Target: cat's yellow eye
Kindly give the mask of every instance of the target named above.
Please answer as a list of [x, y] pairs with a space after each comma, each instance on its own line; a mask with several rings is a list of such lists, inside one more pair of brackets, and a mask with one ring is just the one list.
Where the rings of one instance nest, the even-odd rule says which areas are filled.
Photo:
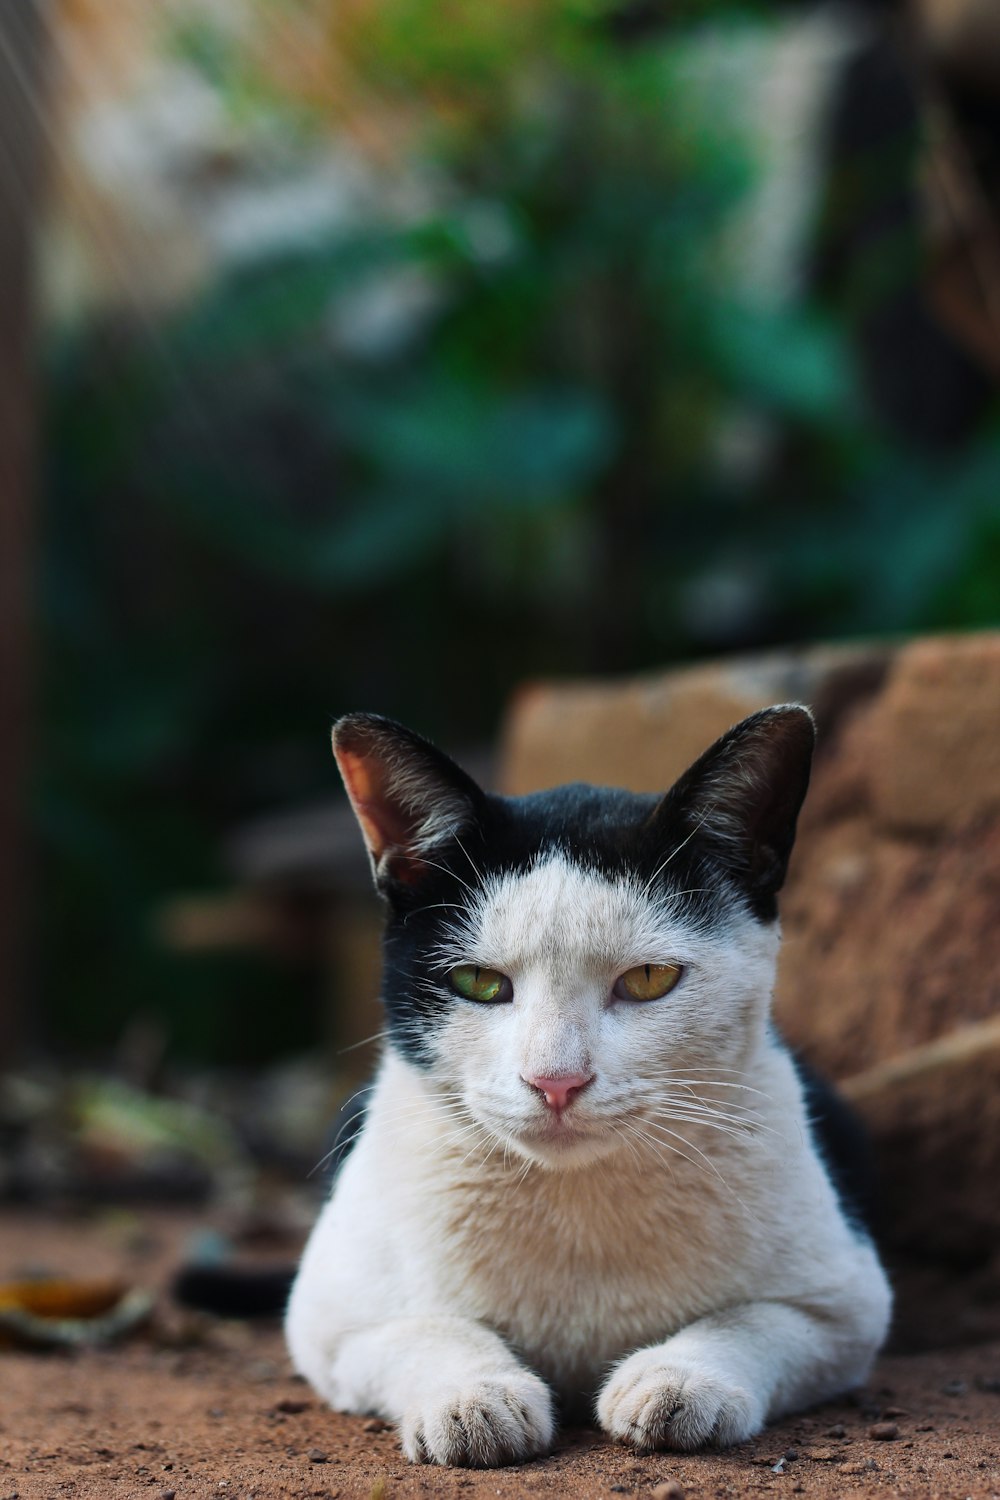
[[617, 980], [612, 992], [615, 998], [634, 1001], [652, 1001], [663, 997], [675, 987], [681, 977], [683, 970], [678, 964], [643, 964], [630, 969]]
[[456, 966], [448, 974], [448, 983], [454, 992], [465, 999], [487, 1004], [508, 1002], [512, 997], [512, 988], [509, 978], [494, 969], [468, 964]]

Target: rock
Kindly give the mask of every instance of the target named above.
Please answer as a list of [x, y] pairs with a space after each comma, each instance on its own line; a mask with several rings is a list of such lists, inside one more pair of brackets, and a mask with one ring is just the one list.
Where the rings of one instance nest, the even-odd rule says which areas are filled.
[[1000, 737], [997, 733], [997, 717], [1000, 712], [1000, 632], [919, 640], [901, 648], [894, 661], [880, 706], [881, 723], [872, 770], [873, 808], [876, 823], [889, 831], [934, 836], [983, 816], [1000, 812]]
[[856, 707], [826, 755], [818, 756], [781, 905], [784, 940], [776, 992], [775, 1012], [785, 1033], [822, 1070], [836, 1078], [846, 1077], [965, 1024], [997, 1014], [996, 975], [1000, 954], [1000, 816], [949, 829], [933, 842], [888, 834], [877, 827], [871, 809], [870, 774], [880, 735], [878, 700]]
[[325, 1464], [328, 1460], [328, 1456], [326, 1452], [317, 1448], [308, 1449], [307, 1457], [310, 1463], [317, 1464]]
[[872, 1439], [878, 1441], [890, 1441], [896, 1439], [899, 1433], [898, 1425], [893, 1422], [879, 1422], [872, 1425], [868, 1430], [868, 1436]]
[[688, 668], [622, 681], [532, 685], [521, 690], [510, 705], [503, 736], [503, 790], [517, 794], [572, 780], [587, 780], [642, 791], [666, 790], [715, 738], [754, 710], [779, 702], [806, 701], [813, 706], [822, 724], [839, 716], [845, 704], [871, 691], [885, 670], [886, 651], [875, 647], [817, 647]]
[[653, 1500], [685, 1500], [685, 1491], [679, 1482], [675, 1478], [655, 1485], [652, 1491]]
[[1000, 1134], [1000, 1017], [995, 1017], [908, 1051], [841, 1084], [841, 1090], [860, 1112], [874, 1140], [881, 1188], [880, 1221], [892, 1246], [947, 1258], [960, 1254], [987, 1256], [1000, 1240], [1000, 1202], [996, 1193], [983, 1192], [983, 1183], [996, 1180]]

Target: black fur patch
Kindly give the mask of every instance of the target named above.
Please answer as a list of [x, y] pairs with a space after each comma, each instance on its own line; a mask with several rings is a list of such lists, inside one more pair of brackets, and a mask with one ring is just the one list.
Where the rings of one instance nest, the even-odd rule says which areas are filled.
[[831, 1084], [802, 1059], [790, 1053], [802, 1084], [815, 1147], [833, 1186], [846, 1219], [859, 1230], [869, 1233], [877, 1199], [874, 1161], [867, 1133], [858, 1117]]

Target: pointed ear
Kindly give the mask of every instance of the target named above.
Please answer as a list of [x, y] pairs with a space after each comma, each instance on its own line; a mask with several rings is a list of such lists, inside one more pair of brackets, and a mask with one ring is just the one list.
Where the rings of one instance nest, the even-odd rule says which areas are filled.
[[772, 921], [777, 914], [776, 897], [783, 884], [795, 836], [797, 817], [807, 789], [815, 737], [813, 718], [807, 708], [793, 704], [771, 707], [751, 715], [726, 733], [682, 776], [654, 812], [654, 821], [670, 824], [675, 837], [678, 828], [725, 866], [762, 920]]
[[414, 885], [426, 869], [432, 849], [474, 822], [485, 798], [480, 788], [457, 765], [423, 738], [390, 719], [368, 714], [350, 714], [337, 721], [333, 729], [333, 751], [366, 843], [378, 888], [393, 884]]

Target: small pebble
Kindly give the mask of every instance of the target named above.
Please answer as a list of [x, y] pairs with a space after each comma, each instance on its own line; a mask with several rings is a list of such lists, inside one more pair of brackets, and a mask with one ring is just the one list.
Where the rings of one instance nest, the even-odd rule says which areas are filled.
[[159, 1500], [175, 1500], [175, 1491], [172, 1489], [164, 1489], [159, 1492]]
[[363, 1423], [363, 1431], [373, 1433], [383, 1432], [389, 1430], [390, 1424], [378, 1417], [374, 1417], [367, 1420]]
[[300, 1399], [284, 1398], [275, 1404], [273, 1411], [290, 1415], [297, 1415], [309, 1409], [312, 1403], [308, 1400]]
[[837, 1438], [842, 1438], [846, 1436], [846, 1430], [843, 1424], [837, 1423], [825, 1430], [825, 1436]]
[[868, 1435], [871, 1439], [879, 1441], [890, 1441], [898, 1437], [899, 1430], [898, 1425], [894, 1422], [881, 1421], [874, 1424], [868, 1429]]
[[308, 1449], [307, 1457], [310, 1462], [316, 1464], [327, 1463], [328, 1457], [326, 1452], [317, 1448]]
[[881, 1412], [881, 1420], [887, 1421], [908, 1416], [909, 1414], [908, 1410], [898, 1406], [888, 1406]]
[[653, 1500], [685, 1500], [685, 1493], [683, 1487], [675, 1478], [656, 1485], [652, 1491]]

